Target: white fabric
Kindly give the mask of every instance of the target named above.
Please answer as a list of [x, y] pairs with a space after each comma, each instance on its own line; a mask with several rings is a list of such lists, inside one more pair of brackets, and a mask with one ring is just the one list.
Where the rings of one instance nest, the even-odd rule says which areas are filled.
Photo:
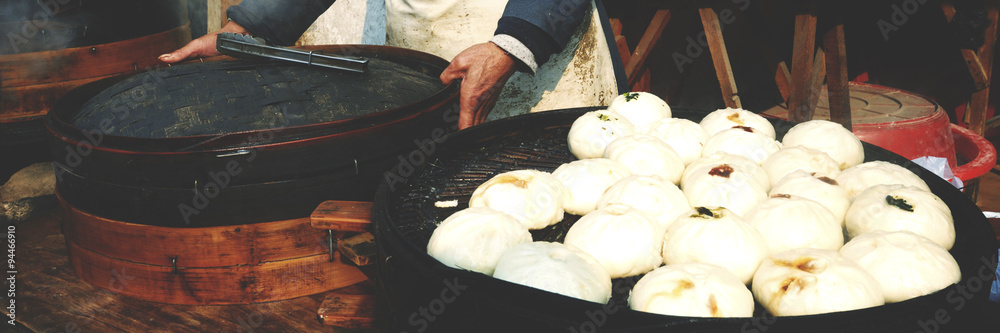
[[[377, 44], [409, 48], [437, 55], [449, 61], [464, 49], [476, 44], [490, 41], [507, 1], [485, 0], [339, 0], [310, 27], [299, 43], [306, 45], [325, 44]], [[576, 107], [608, 105], [617, 95], [617, 87], [609, 48], [596, 10], [592, 10], [568, 43], [569, 47], [554, 55], [538, 68], [535, 74], [517, 72], [509, 79], [488, 119], [492, 120], [530, 112]], [[384, 39], [376, 38], [384, 30]]]
[[565, 49], [554, 55], [536, 71], [535, 75], [521, 72], [515, 73], [501, 92], [500, 99], [487, 119], [492, 120], [524, 113], [587, 106], [607, 106], [617, 95], [618, 89], [609, 47], [605, 38], [597, 10], [593, 10], [573, 35]]
[[505, 51], [511, 56], [516, 58], [525, 64], [533, 74], [537, 71], [538, 65], [531, 50], [520, 41], [514, 37], [506, 34], [499, 34], [494, 36], [490, 41]]
[[325, 12], [317, 18], [314, 22], [300, 38], [296, 45], [318, 45], [351, 44], [385, 45], [386, 38], [385, 21], [385, 0], [338, 0]]
[[488, 41], [492, 36], [497, 27], [497, 22], [502, 15], [507, 1], [485, 0], [385, 0], [386, 16], [386, 45], [413, 49], [437, 55], [445, 59], [450, 60], [463, 50], [472, 45]]

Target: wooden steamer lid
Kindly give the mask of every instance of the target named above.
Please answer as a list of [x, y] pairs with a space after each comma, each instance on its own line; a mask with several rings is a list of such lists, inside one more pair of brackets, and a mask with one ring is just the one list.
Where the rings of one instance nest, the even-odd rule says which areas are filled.
[[[341, 232], [316, 229], [310, 225], [309, 213], [321, 202], [332, 199], [368, 199], [386, 169], [402, 151], [411, 151], [415, 139], [429, 137], [434, 129], [451, 128], [444, 113], [457, 105], [457, 85], [443, 86], [436, 78], [447, 65], [444, 59], [409, 50], [377, 46], [321, 46], [312, 49], [371, 57], [373, 70], [364, 75], [269, 63], [252, 63], [220, 57], [218, 62], [190, 63], [97, 82], [70, 92], [45, 119], [60, 180], [56, 188], [64, 213], [64, 229], [75, 273], [90, 284], [135, 298], [177, 304], [237, 304], [287, 299], [344, 287], [368, 279], [357, 267], [340, 259], [338, 253], [330, 254], [329, 241]], [[193, 200], [198, 190], [209, 201], [200, 207]], [[182, 204], [197, 210], [186, 221]]]
[[46, 121], [52, 137], [52, 151], [62, 197], [75, 207], [100, 216], [126, 222], [171, 227], [200, 227], [244, 224], [306, 217], [322, 200], [369, 200], [386, 169], [398, 162], [396, 157], [416, 149], [415, 142], [433, 137], [433, 132], [451, 130], [457, 120], [457, 84], [444, 87], [436, 78], [449, 63], [435, 56], [410, 50], [377, 46], [331, 46], [318, 49], [367, 56], [372, 59], [369, 72], [361, 75], [295, 66], [231, 61], [212, 63], [196, 63], [162, 68], [136, 75], [99, 81], [77, 89], [61, 99]]

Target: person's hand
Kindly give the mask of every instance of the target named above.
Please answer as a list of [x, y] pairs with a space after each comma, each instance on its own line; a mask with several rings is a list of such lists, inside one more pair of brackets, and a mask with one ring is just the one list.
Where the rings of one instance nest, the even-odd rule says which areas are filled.
[[495, 44], [488, 42], [474, 45], [458, 54], [440, 76], [441, 81], [447, 85], [457, 79], [461, 79], [459, 129], [463, 129], [475, 125], [483, 123], [495, 104], [504, 84], [515, 71], [515, 63], [512, 57]]
[[245, 29], [234, 21], [229, 21], [219, 30], [205, 35], [193, 40], [183, 47], [171, 53], [160, 55], [158, 59], [166, 63], [176, 63], [190, 58], [199, 57], [206, 57], [215, 56], [220, 54], [216, 48], [217, 34], [224, 32], [230, 32], [242, 34], [248, 33]]

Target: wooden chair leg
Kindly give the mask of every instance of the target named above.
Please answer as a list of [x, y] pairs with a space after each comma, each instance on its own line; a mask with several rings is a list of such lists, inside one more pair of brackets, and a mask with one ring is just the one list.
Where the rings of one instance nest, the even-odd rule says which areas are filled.
[[619, 18], [609, 18], [609, 24], [615, 37], [616, 46], [619, 52], [622, 57], [623, 63], [627, 63], [629, 59], [630, 53], [627, 47], [627, 43], [623, 35], [623, 26]]
[[628, 85], [633, 88], [645, 75], [645, 63], [650, 53], [659, 40], [671, 16], [670, 9], [659, 9], [654, 15], [649, 25], [641, 38], [634, 51], [629, 58], [625, 65], [625, 70], [628, 80]]
[[742, 108], [726, 47], [723, 38], [718, 16], [712, 8], [699, 8], [699, 11], [710, 51], [724, 101], [726, 106], [732, 108]]
[[814, 60], [815, 48], [816, 25], [817, 19], [815, 12], [796, 14], [794, 31], [792, 65], [791, 73], [792, 77], [792, 87], [788, 100], [789, 120], [793, 122], [800, 122], [807, 121], [812, 119], [814, 105], [808, 101], [813, 92], [811, 86], [813, 74], [812, 64]]
[[[617, 49], [622, 60], [623, 64], [627, 64], [630, 60], [631, 55], [626, 38], [622, 35], [623, 27], [621, 21], [617, 18], [609, 18], [609, 22], [614, 36]], [[626, 73], [626, 78], [631, 78], [633, 74]], [[630, 85], [630, 88], [635, 86]]]
[[849, 130], [852, 128], [852, 124], [849, 91], [844, 30], [843, 24], [838, 21], [836, 25], [824, 34], [822, 43], [825, 50], [825, 55], [827, 86], [829, 98], [830, 117], [831, 121], [839, 123]]
[[808, 96], [806, 104], [809, 105], [810, 110], [815, 110], [819, 100], [819, 96], [826, 77], [827, 70], [826, 55], [822, 48], [817, 48], [815, 52], [812, 67], [812, 71], [809, 92], [810, 90], [810, 95]]
[[780, 94], [787, 105], [790, 96], [791, 86], [791, 75], [788, 67], [785, 61], [768, 60], [770, 71], [774, 72], [774, 78]]
[[[989, 85], [989, 78], [979, 58], [974, 50], [970, 49], [962, 49], [960, 50], [974, 83], [976, 90], [986, 89]], [[953, 4], [949, 1], [943, 1], [941, 4], [942, 10], [947, 22], [951, 22], [956, 12]]]
[[[979, 60], [983, 67], [988, 85], [991, 78], [991, 73], [993, 57], [993, 50], [997, 35], [998, 6], [997, 1], [987, 1], [987, 15], [990, 23], [985, 32], [985, 37], [983, 45], [976, 52]], [[976, 92], [972, 95], [967, 112], [970, 116], [968, 121], [970, 130], [980, 135], [985, 134], [986, 117], [989, 95], [989, 86]]]

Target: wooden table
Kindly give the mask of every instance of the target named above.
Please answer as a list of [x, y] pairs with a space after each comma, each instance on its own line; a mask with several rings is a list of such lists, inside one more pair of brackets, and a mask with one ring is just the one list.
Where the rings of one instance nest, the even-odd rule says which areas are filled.
[[[16, 305], [15, 312], [17, 323], [15, 332], [277, 332], [363, 332], [322, 325], [316, 313], [327, 294], [320, 294], [269, 303], [223, 306], [196, 306], [155, 303], [134, 299], [92, 286], [77, 278], [69, 262], [64, 238], [60, 231], [61, 214], [54, 210], [37, 216], [16, 226]], [[334, 292], [345, 294], [373, 294], [375, 288], [372, 279]], [[1, 309], [4, 315], [3, 332], [10, 332], [7, 322], [9, 310]], [[115, 276], [124, 284], [129, 280], [129, 272], [124, 271]], [[370, 278], [375, 272], [365, 271]], [[4, 290], [10, 285], [5, 283]]]

